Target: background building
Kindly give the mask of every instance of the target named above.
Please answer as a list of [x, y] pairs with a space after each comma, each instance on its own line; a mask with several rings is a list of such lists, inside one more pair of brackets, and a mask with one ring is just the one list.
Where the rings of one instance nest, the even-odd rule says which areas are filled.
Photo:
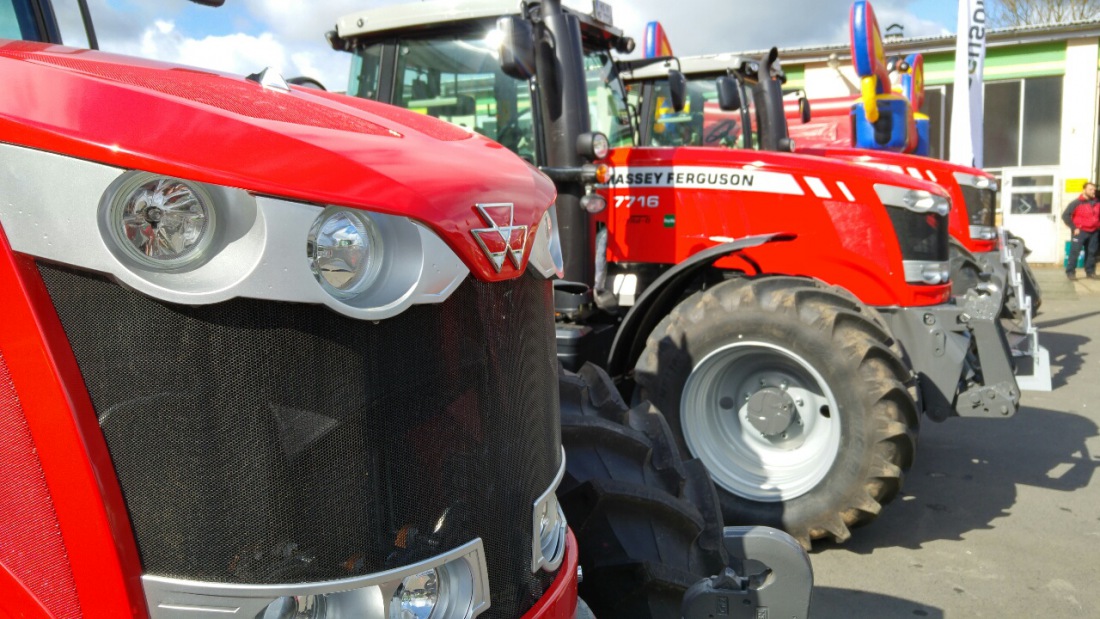
[[[1100, 178], [1098, 150], [1098, 69], [1100, 65], [1100, 20], [1056, 25], [1033, 26], [987, 31], [987, 47], [984, 71], [984, 167], [1001, 178], [1000, 219], [1008, 229], [1025, 238], [1033, 252], [1031, 262], [1060, 262], [1069, 232], [1059, 219], [1063, 206], [1078, 195], [1086, 179]], [[887, 58], [921, 52], [925, 59], [926, 102], [922, 111], [931, 118], [931, 148], [933, 157], [948, 158], [954, 71], [955, 35], [910, 38], [886, 37]], [[852, 68], [849, 48], [847, 44], [822, 47], [782, 49], [780, 55], [790, 89], [804, 89], [810, 99], [857, 95], [859, 82]], [[759, 56], [764, 52], [749, 52], [741, 55]]]

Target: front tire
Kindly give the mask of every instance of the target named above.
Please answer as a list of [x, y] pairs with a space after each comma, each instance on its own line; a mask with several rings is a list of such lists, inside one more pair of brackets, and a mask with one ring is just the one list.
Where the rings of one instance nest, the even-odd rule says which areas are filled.
[[849, 528], [870, 522], [898, 492], [915, 455], [918, 415], [910, 389], [911, 373], [902, 362], [897, 344], [850, 295], [813, 280], [787, 276], [729, 280], [686, 299], [653, 330], [635, 373], [643, 394], [666, 413], [682, 453], [702, 459], [715, 480], [726, 524], [756, 524], [783, 528], [809, 549], [812, 539], [829, 537], [840, 543], [850, 538]]
[[699, 580], [718, 573], [727, 563], [722, 540], [722, 520], [716, 490], [701, 462], [681, 460], [665, 419], [647, 403], [628, 409], [607, 373], [588, 363], [576, 375], [565, 371], [560, 377], [562, 443], [566, 453], [566, 472], [557, 494], [569, 524], [577, 538], [583, 577], [578, 593], [599, 619], [680, 617], [680, 606], [685, 590]]

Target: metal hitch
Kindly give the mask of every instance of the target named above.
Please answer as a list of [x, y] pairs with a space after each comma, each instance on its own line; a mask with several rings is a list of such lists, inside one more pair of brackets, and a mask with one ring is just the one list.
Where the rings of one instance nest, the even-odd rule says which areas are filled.
[[729, 556], [739, 568], [726, 567], [720, 574], [701, 580], [687, 590], [683, 600], [681, 614], [684, 619], [807, 619], [813, 583], [813, 571], [807, 554], [798, 542], [788, 534], [770, 527], [753, 526], [749, 527], [728, 527], [724, 529], [723, 542]]

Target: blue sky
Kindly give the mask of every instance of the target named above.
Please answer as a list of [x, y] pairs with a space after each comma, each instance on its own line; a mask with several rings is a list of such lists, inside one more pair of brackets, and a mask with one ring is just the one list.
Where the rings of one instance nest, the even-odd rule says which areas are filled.
[[[353, 11], [402, 3], [406, 0], [227, 0], [222, 8], [214, 9], [183, 0], [89, 0], [101, 45], [105, 50], [237, 73], [250, 73], [272, 65], [287, 75], [309, 75], [338, 90], [345, 87], [348, 55], [331, 51], [322, 37], [339, 16]], [[618, 26], [639, 39], [646, 21], [660, 20], [668, 33], [675, 53], [684, 55], [761, 49], [772, 46], [799, 46], [846, 42], [849, 0], [680, 0], [671, 11], [667, 0], [610, 0]], [[906, 37], [953, 33], [958, 6], [954, 0], [880, 0], [873, 3], [882, 29], [895, 22], [904, 25]], [[74, 0], [53, 0], [67, 44], [86, 44]]]

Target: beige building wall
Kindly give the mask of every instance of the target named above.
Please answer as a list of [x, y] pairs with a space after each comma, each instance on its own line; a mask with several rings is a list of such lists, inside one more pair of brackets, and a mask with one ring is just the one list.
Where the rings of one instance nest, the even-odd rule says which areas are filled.
[[[1100, 56], [1097, 38], [1084, 39], [1071, 39], [1067, 41], [1065, 72], [1063, 83], [1062, 124], [1060, 163], [1063, 190], [1061, 204], [1056, 204], [1058, 216], [1067, 204], [1079, 195], [1080, 191], [1075, 180], [1085, 179], [1094, 180], [1097, 152], [1097, 130], [1098, 60]], [[1068, 240], [1070, 235], [1068, 228], [1059, 222], [1058, 228], [1060, 241]]]
[[859, 80], [850, 61], [846, 59], [837, 69], [829, 67], [827, 63], [815, 63], [805, 65], [804, 82], [804, 88], [811, 98], [826, 98], [854, 96], [859, 94]]

